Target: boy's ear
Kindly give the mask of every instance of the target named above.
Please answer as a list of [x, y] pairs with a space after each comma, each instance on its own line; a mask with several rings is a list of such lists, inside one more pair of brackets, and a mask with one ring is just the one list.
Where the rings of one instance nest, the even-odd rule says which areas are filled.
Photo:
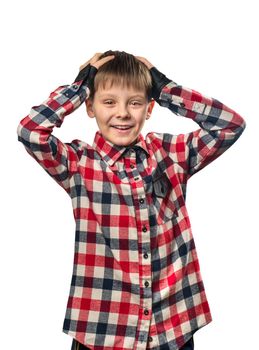
[[93, 109], [93, 101], [90, 99], [86, 99], [85, 101], [86, 109], [87, 113], [90, 118], [94, 118], [95, 116]]
[[155, 100], [153, 98], [149, 103], [148, 108], [148, 113], [147, 115], [149, 118], [151, 114], [155, 104]]

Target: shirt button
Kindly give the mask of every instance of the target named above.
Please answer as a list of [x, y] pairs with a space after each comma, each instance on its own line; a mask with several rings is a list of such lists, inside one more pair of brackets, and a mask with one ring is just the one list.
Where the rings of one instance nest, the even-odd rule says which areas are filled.
[[149, 343], [150, 342], [153, 340], [152, 336], [149, 336], [148, 339]]
[[148, 315], [149, 314], [149, 310], [147, 309], [145, 309], [144, 312], [145, 315]]
[[142, 204], [144, 203], [144, 199], [142, 198], [138, 201]]
[[146, 259], [148, 258], [148, 254], [146, 252], [144, 255], [145, 260]]
[[131, 163], [130, 168], [133, 169], [134, 167], [133, 163], [132, 165]]
[[146, 232], [147, 231], [147, 227], [145, 225], [142, 229], [143, 232]]
[[145, 283], [145, 287], [148, 287], [149, 286], [149, 282], [147, 281], [145, 281], [144, 285]]
[[134, 180], [138, 180], [139, 178], [140, 177], [136, 177], [135, 179], [134, 177]]
[[78, 89], [78, 85], [72, 85], [72, 86], [76, 91]]
[[185, 107], [185, 103], [181, 102], [180, 105], [181, 107]]

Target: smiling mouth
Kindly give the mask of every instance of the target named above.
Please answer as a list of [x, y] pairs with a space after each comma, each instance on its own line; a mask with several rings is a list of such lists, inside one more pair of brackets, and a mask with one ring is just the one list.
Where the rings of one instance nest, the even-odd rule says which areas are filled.
[[116, 126], [111, 126], [111, 127], [116, 129], [117, 130], [122, 131], [126, 131], [132, 128], [134, 126], [122, 126], [124, 127], [120, 126], [122, 127]]

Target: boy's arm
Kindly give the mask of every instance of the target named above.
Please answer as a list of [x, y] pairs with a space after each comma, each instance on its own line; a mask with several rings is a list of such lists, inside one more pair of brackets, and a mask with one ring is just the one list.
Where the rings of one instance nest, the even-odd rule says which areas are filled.
[[90, 91], [88, 87], [92, 82], [99, 67], [112, 58], [110, 56], [97, 62], [98, 58], [101, 54], [96, 54], [90, 60], [80, 67], [80, 71], [73, 84], [60, 86], [49, 95], [48, 99], [41, 104], [33, 107], [28, 115], [20, 121], [17, 130], [18, 140], [22, 142], [28, 152], [46, 171], [69, 194], [70, 190], [69, 180], [72, 173], [76, 171], [78, 158], [77, 153], [72, 144], [62, 142], [56, 137], [52, 133], [54, 127], [61, 127], [65, 117], [74, 111], [88, 98]]
[[47, 99], [40, 105], [32, 107], [30, 113], [24, 118], [20, 122], [17, 129], [18, 136], [18, 140], [23, 143], [27, 152], [45, 169], [47, 173], [55, 179], [59, 185], [65, 189], [68, 193], [70, 192], [69, 183], [69, 176], [77, 162], [77, 156], [75, 151], [70, 144], [64, 143], [52, 134], [53, 128], [61, 126], [65, 116], [71, 113], [79, 107], [84, 101], [88, 95], [87, 86], [80, 81], [69, 85], [64, 85], [59, 87], [51, 93]]
[[172, 143], [165, 141], [165, 146], [169, 152], [180, 154], [179, 162], [183, 162], [188, 178], [199, 171], [218, 157], [236, 142], [246, 127], [246, 122], [240, 115], [216, 99], [208, 97], [194, 90], [181, 86], [169, 79], [161, 73], [153, 66], [150, 70], [153, 82], [153, 90], [152, 94], [157, 102], [162, 106], [168, 108], [173, 112], [178, 115], [189, 118], [196, 122], [201, 128], [189, 133], [177, 135], [176, 139]]

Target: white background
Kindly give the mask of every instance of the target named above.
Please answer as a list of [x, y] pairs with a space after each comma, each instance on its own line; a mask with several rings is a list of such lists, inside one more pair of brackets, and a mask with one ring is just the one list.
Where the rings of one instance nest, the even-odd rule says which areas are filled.
[[[240, 139], [219, 158], [192, 177], [188, 183], [186, 203], [191, 222], [205, 287], [214, 321], [194, 334], [195, 350], [234, 350], [254, 349], [258, 343], [258, 233], [258, 66], [258, 14], [255, 1], [141, 1], [72, 1], [62, 0], [28, 1], [8, 1], [0, 8], [1, 50], [1, 221], [0, 265], [1, 269], [0, 310], [1, 348], [35, 350], [70, 349], [72, 338], [61, 332], [72, 272], [74, 235], [72, 207], [69, 197], [27, 153], [22, 144], [18, 142], [16, 131], [19, 121], [29, 113], [31, 107], [44, 101], [53, 90], [60, 85], [72, 83], [80, 66], [97, 52], [102, 52], [109, 49], [120, 50], [146, 57], [161, 71], [176, 82], [219, 100], [235, 110], [246, 119], [247, 127]], [[82, 105], [76, 112], [66, 118], [61, 128], [54, 131], [54, 135], [66, 143], [76, 138], [92, 143], [97, 127], [95, 120], [88, 117]], [[177, 133], [191, 131], [199, 128], [195, 122], [175, 115], [168, 110], [156, 105], [151, 118], [142, 131], [144, 136], [150, 131]]]

